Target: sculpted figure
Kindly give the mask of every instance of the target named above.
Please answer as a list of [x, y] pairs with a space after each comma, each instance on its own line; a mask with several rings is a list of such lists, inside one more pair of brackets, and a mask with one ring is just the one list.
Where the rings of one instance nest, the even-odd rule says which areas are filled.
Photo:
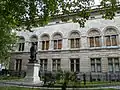
[[30, 56], [31, 60], [34, 60], [32, 61], [36, 60], [37, 48], [36, 43], [34, 42], [32, 42], [32, 45], [30, 49]]

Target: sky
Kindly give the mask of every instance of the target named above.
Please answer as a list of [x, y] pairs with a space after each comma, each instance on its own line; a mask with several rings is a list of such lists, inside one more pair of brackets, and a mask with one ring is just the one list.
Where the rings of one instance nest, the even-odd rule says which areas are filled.
[[95, 1], [95, 5], [99, 5], [99, 4], [101, 0], [93, 0]]
[[[93, 0], [95, 1], [95, 5], [99, 5], [100, 1], [103, 1], [101, 0]], [[116, 0], [116, 1], [120, 1], [120, 0]]]

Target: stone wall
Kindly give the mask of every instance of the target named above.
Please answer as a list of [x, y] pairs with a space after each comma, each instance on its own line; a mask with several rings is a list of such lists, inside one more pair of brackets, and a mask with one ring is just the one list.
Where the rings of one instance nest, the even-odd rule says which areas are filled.
[[[48, 25], [44, 27], [33, 28], [34, 31], [32, 32], [25, 31], [17, 32], [18, 37], [19, 36], [23, 36], [25, 39], [25, 47], [24, 51], [18, 51], [18, 48], [15, 49], [15, 52], [12, 52], [10, 67], [11, 70], [15, 70], [16, 65], [15, 62], [16, 59], [22, 59], [22, 70], [26, 70], [26, 63], [27, 65], [30, 54], [29, 56], [29, 51], [31, 42], [30, 40], [31, 36], [36, 35], [38, 38], [38, 60], [43, 59], [48, 59], [48, 71], [52, 71], [52, 59], [56, 58], [60, 58], [61, 60], [61, 69], [70, 71], [70, 58], [79, 58], [80, 60], [80, 72], [91, 72], [91, 65], [90, 58], [101, 58], [102, 68], [102, 72], [108, 72], [108, 63], [107, 58], [110, 57], [118, 57], [119, 59], [120, 53], [120, 17], [118, 16], [114, 18], [116, 19], [110, 20], [105, 20], [100, 18], [89, 20], [86, 23], [85, 28], [80, 28], [79, 24], [73, 23], [72, 22], [66, 23], [61, 23], [50, 25]], [[113, 28], [117, 31], [118, 35], [118, 45], [116, 46], [106, 47], [105, 44], [104, 37], [105, 31], [108, 27]], [[95, 29], [99, 31], [101, 36], [101, 47], [94, 47], [90, 48], [88, 40], [88, 33], [94, 29]], [[75, 31], [79, 32], [80, 36], [80, 48], [76, 49], [72, 49], [70, 48], [70, 44], [68, 39], [70, 35], [71, 32], [73, 32]], [[60, 33], [62, 36], [62, 49], [60, 50], [54, 50], [53, 48], [53, 44], [52, 39], [53, 41], [53, 35], [56, 33]], [[41, 41], [42, 41], [41, 37], [45, 34], [49, 35], [50, 45], [48, 50], [43, 51]]]

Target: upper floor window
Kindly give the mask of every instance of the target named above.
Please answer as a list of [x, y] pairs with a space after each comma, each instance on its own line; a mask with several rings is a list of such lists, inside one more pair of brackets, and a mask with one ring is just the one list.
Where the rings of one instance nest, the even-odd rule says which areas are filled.
[[70, 48], [80, 48], [80, 36], [78, 32], [72, 32], [70, 35], [69, 39], [70, 43]]
[[111, 28], [108, 28], [105, 32], [105, 37], [104, 35], [105, 40], [104, 38], [105, 42], [105, 45], [108, 46], [117, 46], [118, 35], [115, 29]]
[[100, 34], [97, 30], [93, 30], [89, 32], [88, 37], [90, 47], [100, 47], [101, 46], [100, 43], [101, 38]]
[[49, 36], [46, 34], [42, 36], [42, 50], [48, 50], [49, 48]]
[[24, 51], [25, 41], [24, 37], [19, 37], [18, 42], [18, 51]]
[[58, 33], [53, 36], [54, 49], [62, 49], [62, 38], [61, 34]]

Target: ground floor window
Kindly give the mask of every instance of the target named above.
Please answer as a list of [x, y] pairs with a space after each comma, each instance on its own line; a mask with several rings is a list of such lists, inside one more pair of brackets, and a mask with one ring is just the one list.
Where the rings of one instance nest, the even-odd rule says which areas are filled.
[[119, 72], [120, 70], [120, 63], [119, 58], [108, 58], [108, 71], [111, 72]]
[[70, 64], [71, 72], [80, 72], [80, 61], [77, 57], [77, 59], [70, 59]]
[[40, 59], [40, 71], [44, 72], [47, 71], [48, 60], [46, 59]]
[[22, 67], [22, 59], [16, 59], [16, 71], [21, 71]]
[[91, 62], [91, 72], [101, 72], [101, 58], [90, 58]]
[[61, 60], [59, 59], [52, 59], [52, 71], [57, 71], [61, 69]]

